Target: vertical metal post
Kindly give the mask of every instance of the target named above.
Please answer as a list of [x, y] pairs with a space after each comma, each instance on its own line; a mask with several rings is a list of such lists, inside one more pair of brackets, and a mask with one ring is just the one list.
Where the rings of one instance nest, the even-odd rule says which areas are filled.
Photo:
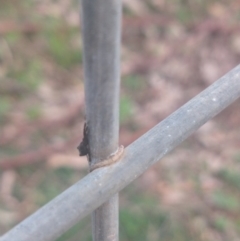
[[[83, 40], [83, 53], [84, 67], [85, 89], [86, 111], [86, 120], [89, 132], [88, 136], [90, 149], [90, 163], [95, 164], [103, 160], [116, 151], [118, 147], [119, 131], [119, 99], [120, 77], [120, 47], [121, 25], [121, 0], [81, 0], [81, 13]], [[93, 236], [94, 241], [118, 241], [118, 193], [95, 211], [92, 216]]]

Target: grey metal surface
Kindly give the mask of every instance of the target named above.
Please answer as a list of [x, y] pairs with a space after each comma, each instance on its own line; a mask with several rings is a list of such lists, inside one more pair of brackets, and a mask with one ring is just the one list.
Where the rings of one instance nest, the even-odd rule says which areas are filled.
[[184, 140], [207, 121], [216, 115], [238, 98], [240, 97], [240, 66], [238, 66], [180, 108], [126, 148], [124, 158], [119, 162], [111, 166], [95, 170], [61, 194], [35, 213], [19, 224], [2, 237], [0, 241], [49, 241], [54, 240], [88, 214], [101, 205], [113, 195], [121, 190], [138, 177], [149, 167], [158, 161]]
[[[116, 151], [118, 147], [119, 131], [119, 100], [120, 78], [120, 47], [121, 25], [121, 0], [82, 0], [81, 21], [83, 40], [84, 77], [85, 87], [86, 117], [89, 133], [88, 137], [90, 145], [90, 165], [93, 165], [105, 159], [112, 153]], [[118, 193], [92, 213], [93, 241], [118, 241]]]
[[100, 241], [98, 240], [105, 241], [118, 240], [119, 238], [119, 231], [118, 233], [119, 227], [118, 229], [119, 223], [119, 219], [118, 212], [119, 214], [118, 199], [118, 194], [117, 194], [112, 197], [106, 202], [97, 209], [95, 211], [92, 215], [92, 225], [93, 240], [96, 241]]

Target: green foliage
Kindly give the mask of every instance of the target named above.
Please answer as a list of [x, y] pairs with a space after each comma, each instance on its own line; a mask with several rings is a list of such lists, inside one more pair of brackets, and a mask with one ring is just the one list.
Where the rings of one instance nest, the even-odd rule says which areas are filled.
[[12, 1], [8, 1], [6, 0], [5, 2], [1, 2], [0, 14], [1, 18], [6, 17], [8, 17], [9, 19], [9, 17], [14, 15], [15, 13], [16, 15], [16, 9], [11, 2]]
[[137, 213], [130, 210], [124, 209], [126, 210], [121, 210], [120, 215], [120, 224], [122, 224], [121, 227], [121, 235], [125, 241], [126, 239], [130, 240], [139, 240], [139, 241], [148, 239], [147, 238], [147, 231], [149, 227], [149, 218], [144, 215], [144, 213]]
[[214, 223], [215, 227], [221, 231], [223, 231], [227, 229], [231, 224], [231, 221], [225, 216], [219, 215], [221, 216], [219, 216], [216, 218]]
[[11, 44], [15, 44], [18, 40], [19, 42], [20, 37], [21, 37], [19, 33], [17, 32], [11, 32], [5, 35], [6, 42], [7, 41], [11, 46]]
[[207, 11], [210, 5], [214, 2], [217, 2], [214, 0], [173, 0], [174, 3], [175, 1], [174, 15], [178, 20], [184, 24], [190, 24], [197, 20], [202, 19], [208, 14]]
[[[239, 218], [234, 221], [237, 231], [240, 232], [240, 219]], [[231, 221], [231, 220], [230, 219], [230, 221]]]
[[41, 165], [36, 164], [34, 165], [30, 165], [24, 166], [18, 169], [18, 172], [19, 176], [20, 176], [25, 179], [26, 178], [30, 177], [32, 173], [36, 172], [40, 166]]
[[217, 191], [212, 194], [212, 200], [213, 202], [218, 208], [223, 209], [227, 211], [238, 211], [240, 207], [239, 199], [235, 197], [235, 196], [230, 193], [228, 193], [225, 191]]
[[179, 9], [176, 15], [177, 15], [178, 20], [179, 20], [183, 23], [187, 23], [192, 20], [192, 16], [193, 17], [191, 10], [190, 12], [190, 9], [182, 7], [180, 8]]
[[130, 119], [132, 115], [133, 104], [131, 100], [131, 99], [126, 96], [122, 96], [120, 102], [120, 122], [124, 122]]
[[31, 106], [26, 112], [27, 116], [28, 116], [29, 120], [33, 121], [38, 119], [40, 118], [42, 113], [41, 114], [41, 110], [39, 106], [33, 105], [35, 106]]
[[140, 76], [134, 75], [130, 75], [126, 77], [123, 80], [123, 85], [126, 89], [128, 91], [139, 91], [143, 90], [146, 86], [146, 81], [142, 78]]
[[[187, 228], [187, 220], [183, 222], [175, 217], [171, 217], [169, 212], [165, 210], [161, 209], [161, 205], [158, 200], [154, 197], [145, 193], [143, 194], [137, 187], [131, 184], [124, 190], [123, 196], [127, 197], [125, 203], [121, 205], [120, 214], [120, 239], [124, 241], [133, 240], [169, 241], [169, 240], [180, 241], [190, 241], [194, 238]], [[199, 240], [195, 238], [194, 241]]]
[[40, 61], [34, 60], [32, 61], [31, 61], [22, 69], [14, 70], [10, 71], [9, 76], [17, 81], [22, 85], [28, 89], [30, 91], [37, 89], [37, 88], [42, 81], [42, 69]]
[[24, 194], [21, 187], [21, 183], [17, 182], [16, 183], [13, 190], [13, 195], [17, 200], [21, 202], [24, 198]]
[[41, 66], [40, 62], [36, 61], [32, 61], [31, 63], [30, 61], [28, 68], [19, 73], [18, 78], [21, 82], [22, 83], [27, 86], [31, 89], [33, 90], [37, 88], [41, 82]]
[[237, 153], [234, 157], [234, 159], [236, 163], [240, 163], [240, 153]]
[[60, 168], [53, 171], [51, 170], [46, 170], [44, 178], [38, 187], [37, 186], [38, 190], [36, 193], [36, 202], [41, 206], [55, 197], [63, 191], [74, 183], [73, 176], [74, 170], [73, 170], [69, 168]]
[[6, 114], [10, 109], [11, 107], [11, 103], [9, 98], [5, 97], [1, 97], [0, 106], [0, 122], [3, 121]]
[[240, 174], [238, 170], [234, 169], [227, 168], [229, 169], [224, 169], [220, 171], [217, 175], [217, 176], [227, 184], [232, 185], [230, 186], [235, 187], [239, 189], [240, 189]]
[[81, 50], [73, 46], [72, 41], [72, 40], [74, 36], [79, 30], [74, 31], [74, 29], [65, 28], [61, 29], [58, 27], [57, 27], [49, 29], [46, 33], [46, 36], [48, 44], [48, 48], [50, 53], [58, 64], [65, 68], [69, 68], [74, 65], [81, 62], [82, 60]]

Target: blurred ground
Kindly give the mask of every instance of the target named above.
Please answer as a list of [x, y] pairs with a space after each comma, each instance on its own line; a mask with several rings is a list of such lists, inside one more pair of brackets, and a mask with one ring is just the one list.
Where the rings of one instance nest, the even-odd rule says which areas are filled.
[[[0, 191], [0, 234], [4, 232], [74, 183], [87, 173], [87, 163], [85, 158], [78, 157], [76, 147], [81, 139], [84, 116], [84, 103], [82, 61], [82, 48], [79, 21], [79, 1], [49, 0], [36, 1], [30, 0], [1, 0], [0, 17]], [[120, 118], [121, 116], [121, 143], [126, 146], [227, 72], [240, 63], [240, 2], [236, 0], [141, 0], [124, 0], [124, 12], [122, 36], [122, 80]], [[138, 240], [187, 241], [240, 240], [240, 102], [237, 101], [216, 118], [210, 121], [174, 151], [153, 167], [121, 193], [120, 230], [122, 240]], [[87, 218], [58, 240], [90, 240], [90, 224]]]

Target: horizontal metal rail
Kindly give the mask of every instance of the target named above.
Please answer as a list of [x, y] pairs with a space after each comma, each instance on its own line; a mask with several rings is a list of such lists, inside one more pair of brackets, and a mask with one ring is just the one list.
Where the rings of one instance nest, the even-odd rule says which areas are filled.
[[89, 174], [22, 222], [0, 238], [0, 241], [49, 241], [54, 240], [60, 236], [84, 217], [89, 214], [116, 193], [121, 190], [138, 177], [149, 167], [158, 161], [175, 147], [183, 141], [196, 130], [210, 119], [216, 115], [233, 102], [240, 96], [240, 65], [239, 65], [180, 108], [149, 131], [126, 148], [124, 158], [119, 162], [109, 167], [97, 169]]

